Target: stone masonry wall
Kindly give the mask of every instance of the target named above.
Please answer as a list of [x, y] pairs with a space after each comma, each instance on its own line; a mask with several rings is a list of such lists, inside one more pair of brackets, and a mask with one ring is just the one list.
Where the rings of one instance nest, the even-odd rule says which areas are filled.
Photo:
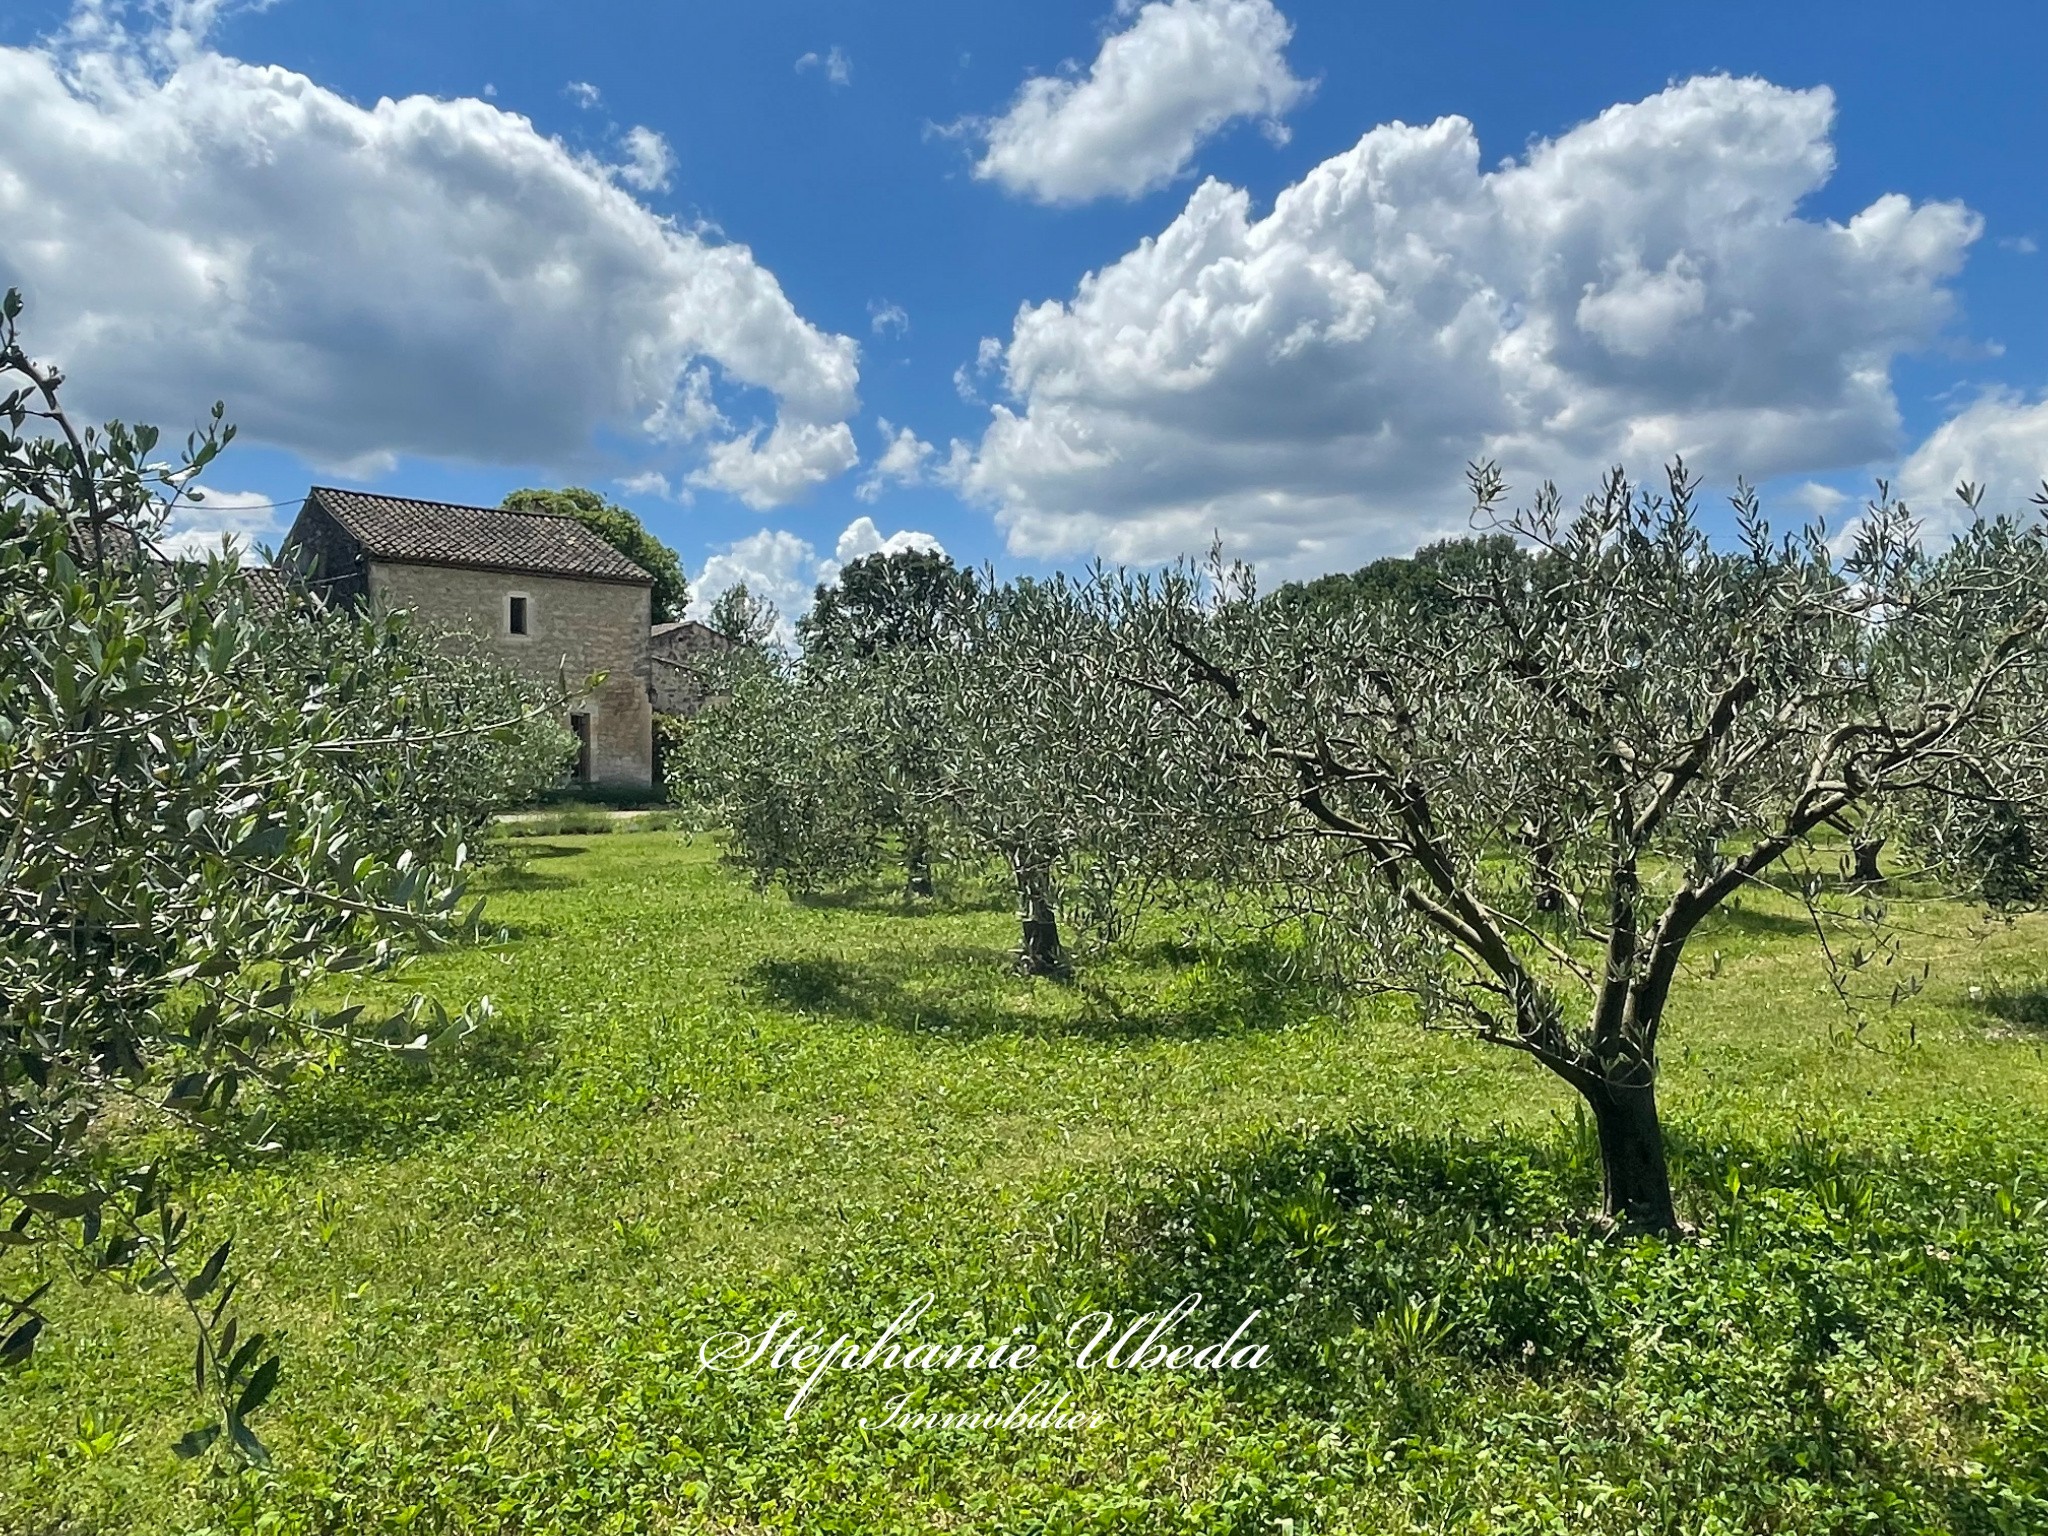
[[688, 717], [699, 712], [707, 698], [711, 667], [717, 655], [731, 647], [727, 640], [700, 624], [684, 623], [652, 637], [650, 643], [652, 703], [655, 713]]
[[365, 599], [367, 578], [359, 546], [310, 496], [296, 519], [280, 560], [298, 573], [298, 578], [325, 601], [352, 607]]
[[[550, 685], [565, 672], [573, 690], [593, 671], [608, 675], [598, 691], [572, 703], [572, 710], [591, 716], [591, 782], [605, 787], [644, 788], [652, 784], [652, 711], [649, 699], [649, 650], [650, 588], [645, 585], [372, 561], [369, 576], [370, 599], [386, 609], [409, 609], [423, 624], [474, 633], [512, 670]], [[508, 630], [508, 598], [515, 593], [527, 597], [527, 635], [514, 636]]]

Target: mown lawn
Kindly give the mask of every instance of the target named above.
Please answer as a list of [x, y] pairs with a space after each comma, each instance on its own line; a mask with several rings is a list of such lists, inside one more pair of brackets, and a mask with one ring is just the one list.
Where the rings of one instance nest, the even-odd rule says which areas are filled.
[[[0, 1531], [986, 1532], [2033, 1531], [2048, 1529], [2048, 919], [1970, 936], [1968, 914], [1942, 903], [1900, 903], [1930, 986], [1858, 1038], [1845, 1028], [1796, 907], [1753, 900], [1702, 938], [1669, 1032], [1665, 1096], [1691, 1244], [1605, 1241], [1583, 1221], [1597, 1171], [1566, 1094], [1509, 1055], [1418, 1031], [1395, 1005], [1336, 1020], [1258, 943], [1209, 941], [1167, 919], [1067, 987], [1007, 973], [1008, 905], [966, 882], [914, 912], [877, 890], [810, 905], [754, 893], [719, 867], [709, 845], [658, 832], [524, 839], [488, 884], [507, 943], [420, 961], [404, 979], [454, 1004], [489, 994], [496, 1020], [428, 1076], [394, 1066], [308, 1084], [280, 1106], [285, 1157], [202, 1175], [207, 1231], [236, 1236], [248, 1317], [283, 1337], [287, 1373], [261, 1423], [276, 1465], [244, 1477], [174, 1461], [168, 1445], [192, 1420], [187, 1342], [162, 1302], [59, 1285], [36, 1362], [0, 1383]], [[1092, 1307], [1133, 1314], [1200, 1290], [1217, 1335], [1255, 1306], [1272, 1356], [1257, 1373], [1045, 1372], [1106, 1424], [1093, 1430], [902, 1430], [877, 1424], [905, 1377], [836, 1373], [788, 1425], [789, 1378], [698, 1369], [699, 1343], [788, 1311], [865, 1334], [925, 1290], [937, 1295], [921, 1337], [1043, 1337]], [[923, 1410], [1002, 1407], [1007, 1384], [958, 1373], [924, 1378]]]

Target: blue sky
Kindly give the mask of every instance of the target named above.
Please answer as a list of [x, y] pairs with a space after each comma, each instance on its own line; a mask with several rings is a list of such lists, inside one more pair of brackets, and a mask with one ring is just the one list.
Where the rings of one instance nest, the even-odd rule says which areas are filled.
[[16, 3], [0, 16], [0, 276], [28, 292], [32, 341], [72, 368], [83, 406], [182, 426], [220, 393], [246, 433], [215, 475], [217, 524], [272, 537], [271, 509], [317, 479], [485, 503], [518, 484], [588, 482], [636, 509], [712, 588], [743, 575], [791, 603], [835, 558], [916, 534], [1007, 567], [1161, 557], [1223, 538], [1279, 575], [1346, 567], [1460, 527], [1460, 470], [1482, 452], [1571, 486], [1618, 456], [1643, 469], [1681, 447], [1717, 479], [1748, 471], [1788, 507], [1845, 517], [1873, 474], [1896, 475], [1922, 503], [1962, 471], [2013, 501], [2048, 468], [2048, 96], [2048, 8], [2023, 4], [1385, 5], [1346, 0], [1044, 0], [1031, 6], [825, 0], [557, 5], [295, 0], [241, 7], [186, 1], [157, 8]]

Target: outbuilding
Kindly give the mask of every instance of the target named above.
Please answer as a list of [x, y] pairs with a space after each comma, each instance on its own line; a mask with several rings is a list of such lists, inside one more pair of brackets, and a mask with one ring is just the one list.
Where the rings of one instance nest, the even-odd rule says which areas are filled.
[[573, 517], [437, 502], [318, 486], [311, 488], [277, 558], [330, 604], [410, 611], [425, 627], [474, 635], [511, 670], [548, 685], [565, 678], [573, 691], [593, 672], [606, 674], [598, 689], [570, 700], [567, 724], [578, 740], [577, 779], [593, 786], [643, 790], [653, 783], [653, 744], [650, 663], [651, 575]]

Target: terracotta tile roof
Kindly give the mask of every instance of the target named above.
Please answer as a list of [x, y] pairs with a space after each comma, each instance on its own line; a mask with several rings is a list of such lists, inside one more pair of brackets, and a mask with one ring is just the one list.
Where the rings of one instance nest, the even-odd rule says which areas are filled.
[[308, 495], [341, 525], [371, 559], [556, 575], [650, 585], [652, 576], [572, 517], [467, 506], [315, 486]]
[[125, 521], [114, 519], [94, 525], [82, 518], [73, 518], [69, 528], [69, 545], [72, 558], [79, 563], [94, 563], [103, 558], [119, 564], [131, 564], [137, 559], [141, 546], [133, 527]]
[[286, 573], [274, 566], [242, 566], [239, 578], [254, 608], [266, 614], [277, 615], [286, 612], [291, 598], [308, 596], [287, 580]]
[[[74, 520], [70, 534], [71, 553], [77, 561], [90, 562], [103, 558], [119, 563], [134, 563], [145, 547], [131, 526], [118, 520], [100, 524], [96, 532], [90, 524]], [[236, 569], [235, 577], [255, 611], [274, 616], [285, 613], [293, 596], [307, 597], [281, 568], [246, 564]], [[146, 558], [152, 569], [167, 570], [174, 566], [201, 564], [197, 560], [168, 559], [150, 549]]]

